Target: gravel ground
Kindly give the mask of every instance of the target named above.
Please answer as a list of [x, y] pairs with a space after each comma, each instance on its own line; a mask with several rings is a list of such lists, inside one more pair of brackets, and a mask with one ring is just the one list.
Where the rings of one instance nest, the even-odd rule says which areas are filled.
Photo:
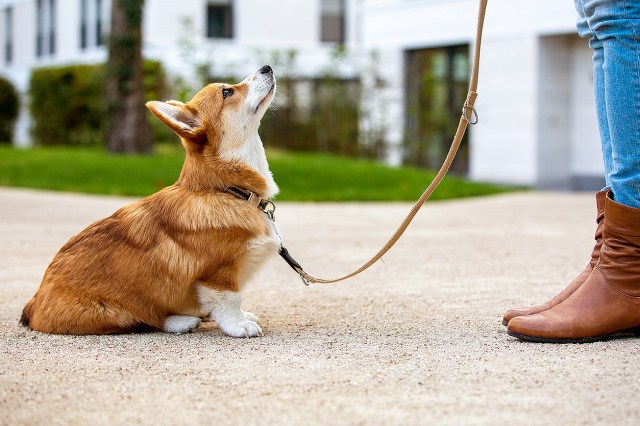
[[[358, 277], [339, 285], [306, 287], [281, 259], [271, 261], [246, 293], [244, 307], [260, 317], [265, 336], [257, 339], [236, 339], [223, 336], [211, 322], [184, 336], [159, 333], [113, 336], [55, 336], [31, 332], [17, 324], [21, 309], [37, 288], [46, 267], [62, 243], [92, 222], [109, 214], [131, 199], [67, 194], [0, 188], [0, 425], [69, 424], [73, 425], [280, 424], [480, 424], [637, 425], [640, 421], [640, 339], [623, 339], [583, 345], [557, 345], [524, 343], [507, 336], [500, 320], [505, 308], [542, 302], [562, 289], [586, 265], [593, 243], [595, 204], [593, 194], [527, 193], [427, 204], [396, 247], [380, 263]], [[408, 204], [314, 204], [278, 203], [277, 219], [290, 252], [311, 273], [329, 277], [346, 273], [368, 259], [386, 240], [410, 208]]]

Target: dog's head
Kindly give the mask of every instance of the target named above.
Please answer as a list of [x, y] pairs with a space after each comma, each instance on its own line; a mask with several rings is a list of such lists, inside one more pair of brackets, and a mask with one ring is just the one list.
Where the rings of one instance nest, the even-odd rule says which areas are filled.
[[220, 83], [210, 84], [198, 92], [191, 101], [184, 103], [177, 101], [151, 101], [146, 104], [150, 111], [182, 138], [183, 144], [187, 150], [192, 150], [212, 156], [226, 156], [243, 149], [244, 145], [256, 137], [260, 121], [274, 97], [276, 82], [271, 66], [265, 65], [236, 85]]

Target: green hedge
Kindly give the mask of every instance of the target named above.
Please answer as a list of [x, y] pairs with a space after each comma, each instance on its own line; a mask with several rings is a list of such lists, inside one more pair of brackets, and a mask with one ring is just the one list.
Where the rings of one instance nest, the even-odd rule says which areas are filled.
[[13, 129], [20, 107], [18, 94], [14, 86], [7, 79], [0, 77], [0, 142], [11, 142], [13, 138]]
[[[30, 102], [30, 111], [33, 122], [32, 135], [35, 144], [47, 146], [58, 145], [84, 146], [99, 145], [103, 143], [107, 107], [104, 94], [105, 68], [103, 64], [97, 65], [75, 65], [60, 67], [39, 68], [32, 72], [29, 88]], [[144, 82], [147, 99], [163, 99], [167, 90], [165, 74], [161, 64], [156, 61], [144, 60]], [[163, 126], [158, 126], [149, 116], [157, 138], [167, 139], [167, 132]]]

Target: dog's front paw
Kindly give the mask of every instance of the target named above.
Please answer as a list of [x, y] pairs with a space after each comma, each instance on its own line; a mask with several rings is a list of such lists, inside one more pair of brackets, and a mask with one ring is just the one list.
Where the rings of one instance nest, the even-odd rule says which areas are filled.
[[235, 323], [229, 322], [218, 323], [219, 327], [225, 334], [233, 337], [237, 337], [241, 338], [262, 336], [263, 334], [261, 327], [254, 320], [244, 319]]
[[250, 321], [252, 321], [256, 323], [259, 323], [259, 318], [254, 314], [250, 312], [244, 311], [242, 311], [245, 317]]

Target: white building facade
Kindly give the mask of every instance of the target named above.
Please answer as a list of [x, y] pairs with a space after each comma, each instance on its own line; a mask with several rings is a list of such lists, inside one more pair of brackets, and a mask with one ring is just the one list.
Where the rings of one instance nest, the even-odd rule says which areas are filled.
[[[434, 95], [452, 99], [458, 97], [460, 79], [468, 77], [468, 66], [460, 61], [460, 55], [471, 55], [475, 30], [477, 0], [248, 0], [146, 0], [144, 20], [144, 56], [161, 60], [170, 73], [190, 76], [198, 64], [208, 63], [215, 75], [245, 75], [272, 59], [274, 52], [297, 51], [295, 74], [306, 76], [317, 74], [329, 64], [333, 47], [343, 44], [350, 56], [340, 71], [346, 76], [360, 75], [367, 86], [367, 59], [372, 51], [379, 55], [376, 71], [387, 83], [379, 91], [386, 108], [369, 117], [385, 122], [391, 163], [399, 163], [406, 155], [405, 142], [414, 136], [410, 108], [421, 105], [410, 82], [416, 79], [416, 65], [425, 57], [436, 71], [442, 62], [450, 65]], [[461, 170], [474, 180], [555, 188], [596, 189], [603, 183], [603, 170], [594, 105], [591, 54], [586, 42], [575, 35], [576, 14], [571, 0], [490, 0], [486, 19], [477, 109], [481, 122], [470, 130]], [[34, 67], [82, 62], [97, 62], [106, 60], [105, 40], [108, 35], [110, 0], [0, 0], [0, 45], [3, 50], [0, 73], [13, 81], [21, 92], [26, 92], [30, 72]], [[27, 125], [24, 120], [16, 133], [18, 141], [28, 141]]]
[[[478, 99], [476, 106], [481, 122], [470, 130], [468, 172], [471, 179], [556, 188], [593, 189], [603, 184], [603, 166], [594, 104], [591, 53], [586, 41], [579, 38], [575, 30], [576, 13], [572, 0], [490, 0], [488, 6], [484, 34]], [[391, 89], [397, 94], [406, 95], [403, 80], [407, 51], [457, 45], [472, 45], [475, 34], [475, 22], [478, 3], [474, 0], [374, 0], [365, 2], [361, 32], [365, 50], [375, 48], [384, 54], [385, 74], [396, 84]], [[395, 120], [401, 122], [404, 111], [400, 101]]]

